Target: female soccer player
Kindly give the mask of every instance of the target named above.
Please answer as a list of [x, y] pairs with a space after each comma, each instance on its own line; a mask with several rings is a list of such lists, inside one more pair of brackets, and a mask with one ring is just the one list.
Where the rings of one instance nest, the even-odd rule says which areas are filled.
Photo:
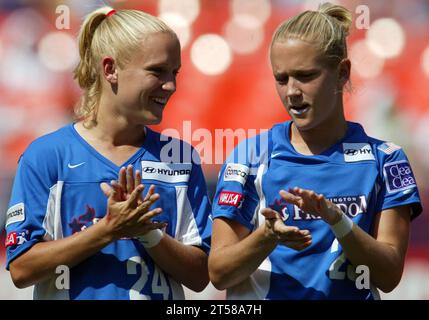
[[213, 207], [214, 222], [209, 267], [210, 279], [218, 289], [227, 289], [227, 298], [235, 299], [376, 299], [376, 287], [387, 293], [395, 288], [401, 279], [408, 242], [410, 223], [422, 210], [415, 179], [406, 156], [401, 148], [390, 142], [384, 142], [367, 136], [361, 125], [345, 120], [343, 108], [343, 90], [350, 77], [350, 62], [347, 57], [346, 37], [351, 23], [351, 14], [343, 7], [325, 3], [318, 11], [306, 11], [281, 24], [273, 36], [270, 53], [271, 63], [279, 96], [292, 120], [275, 126], [266, 133], [246, 141], [239, 145], [225, 163], [221, 170]]
[[[7, 265], [16, 286], [21, 288], [35, 284], [34, 297], [38, 299], [184, 299], [182, 284], [196, 291], [201, 291], [208, 283], [207, 259], [211, 229], [208, 217], [210, 210], [203, 174], [200, 165], [175, 154], [175, 161], [166, 161], [162, 148], [169, 143], [178, 143], [182, 148], [189, 147], [179, 140], [167, 139], [145, 126], [160, 123], [165, 106], [176, 89], [176, 76], [181, 65], [180, 44], [174, 32], [157, 18], [137, 10], [116, 11], [106, 7], [92, 12], [83, 23], [79, 38], [81, 60], [75, 71], [75, 76], [84, 92], [77, 114], [80, 120], [34, 141], [21, 157], [15, 179], [7, 219]], [[117, 178], [119, 172], [119, 181], [112, 190], [105, 184]], [[137, 179], [128, 182], [124, 180], [133, 176], [134, 168]], [[142, 200], [142, 195], [145, 185], [147, 192]], [[127, 186], [131, 192], [126, 191], [120, 186]], [[109, 195], [108, 202], [103, 192]]]

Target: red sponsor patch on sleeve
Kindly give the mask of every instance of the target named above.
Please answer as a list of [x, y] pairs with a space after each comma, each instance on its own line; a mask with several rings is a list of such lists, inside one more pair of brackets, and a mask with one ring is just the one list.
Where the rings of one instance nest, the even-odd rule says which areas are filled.
[[14, 230], [14, 232], [11, 232], [6, 236], [5, 245], [6, 248], [10, 246], [18, 244], [17, 243], [17, 234]]
[[221, 205], [226, 205], [238, 207], [240, 206], [243, 195], [240, 193], [228, 191], [222, 191], [219, 196], [218, 204]]

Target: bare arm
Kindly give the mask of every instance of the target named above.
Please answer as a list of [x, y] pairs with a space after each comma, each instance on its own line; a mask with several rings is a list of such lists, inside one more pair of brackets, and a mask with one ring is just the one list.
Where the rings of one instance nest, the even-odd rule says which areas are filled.
[[84, 230], [69, 237], [59, 240], [37, 243], [24, 253], [11, 262], [10, 267], [10, 271], [13, 282], [19, 288], [24, 288], [51, 277], [55, 276], [55, 269], [60, 265], [65, 265], [71, 268], [99, 251], [112, 241], [110, 236], [105, 232], [103, 225], [104, 221], [100, 219], [100, 222]]
[[402, 276], [406, 253], [408, 245], [410, 221], [410, 210], [409, 206], [403, 206], [385, 210], [376, 216], [375, 227], [375, 238], [363, 231], [360, 227], [355, 224], [351, 232], [343, 238], [339, 240], [346, 256], [354, 265], [365, 265], [369, 267], [371, 280], [376, 286], [386, 293], [392, 291], [399, 283]]
[[208, 258], [206, 253], [200, 248], [189, 245], [185, 245], [166, 234], [165, 233], [159, 244], [146, 250], [160, 268], [178, 282], [197, 292], [202, 291], [207, 285], [209, 281], [207, 262]]
[[78, 264], [99, 251], [108, 244], [122, 237], [144, 234], [151, 230], [161, 227], [163, 225], [156, 223], [149, 223], [150, 219], [162, 211], [158, 208], [148, 211], [149, 206], [158, 199], [159, 195], [155, 194], [149, 199], [137, 207], [137, 200], [140, 196], [144, 186], [140, 186], [133, 193], [128, 200], [117, 202], [120, 200], [119, 196], [116, 192], [112, 192], [108, 200], [109, 208], [109, 213], [96, 224], [80, 232], [66, 238], [57, 240], [37, 243], [24, 253], [11, 262], [10, 266], [10, 270], [13, 282], [19, 288], [23, 288], [34, 284], [55, 275], [55, 269], [60, 265], [65, 265], [70, 268]]
[[[374, 237], [362, 230], [358, 225], [354, 224], [351, 232], [338, 240], [342, 247], [346, 256], [355, 266], [360, 265], [365, 265], [369, 267], [371, 280], [378, 288], [385, 292], [390, 292], [397, 286], [402, 276], [406, 252], [408, 245], [410, 222], [410, 207], [407, 205], [384, 210], [376, 216], [374, 224]], [[327, 224], [333, 225], [341, 219], [343, 212], [335, 205], [322, 196], [311, 191], [298, 188], [294, 188], [290, 193], [283, 191], [279, 192], [286, 201], [293, 203], [305, 211], [310, 212], [317, 212]]]
[[213, 225], [212, 242], [212, 247], [209, 258], [209, 270], [210, 278], [215, 287], [220, 290], [228, 288], [237, 284], [248, 278], [259, 266], [263, 261], [275, 248], [279, 244], [286, 245], [297, 250], [301, 250], [307, 247], [311, 244], [311, 237], [308, 231], [284, 225], [279, 215], [270, 209], [264, 209], [260, 212], [266, 217], [265, 224], [261, 226], [252, 233], [245, 227], [239, 223], [235, 221], [223, 218], [216, 218]]

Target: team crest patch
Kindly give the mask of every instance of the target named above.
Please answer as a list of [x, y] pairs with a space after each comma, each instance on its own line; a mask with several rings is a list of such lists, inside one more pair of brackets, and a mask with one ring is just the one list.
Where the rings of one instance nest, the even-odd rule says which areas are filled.
[[386, 186], [388, 193], [392, 193], [413, 188], [416, 187], [416, 181], [411, 168], [410, 164], [405, 160], [401, 160], [384, 164], [383, 170]]
[[25, 216], [24, 203], [18, 203], [11, 207], [7, 210], [6, 223], [5, 225], [6, 227], [11, 224], [16, 222], [20, 222], [25, 220]]
[[367, 143], [343, 143], [343, 148], [344, 158], [345, 162], [355, 162], [369, 160], [375, 160], [375, 158], [372, 152], [372, 150], [371, 146]]

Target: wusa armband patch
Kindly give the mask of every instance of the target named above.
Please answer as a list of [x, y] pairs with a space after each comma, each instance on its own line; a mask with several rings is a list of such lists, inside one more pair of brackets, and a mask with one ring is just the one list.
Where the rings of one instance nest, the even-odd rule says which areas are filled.
[[240, 206], [243, 196], [241, 193], [234, 192], [228, 191], [222, 191], [219, 196], [218, 204], [221, 205], [226, 205], [238, 207]]
[[405, 160], [401, 160], [384, 164], [383, 171], [385, 180], [388, 193], [392, 193], [416, 187], [416, 181], [413, 174], [410, 164]]
[[5, 242], [5, 246], [6, 248], [10, 246], [16, 245], [20, 245], [28, 241], [29, 239], [30, 232], [27, 230], [23, 230], [19, 232], [14, 231], [9, 233], [6, 237]]

